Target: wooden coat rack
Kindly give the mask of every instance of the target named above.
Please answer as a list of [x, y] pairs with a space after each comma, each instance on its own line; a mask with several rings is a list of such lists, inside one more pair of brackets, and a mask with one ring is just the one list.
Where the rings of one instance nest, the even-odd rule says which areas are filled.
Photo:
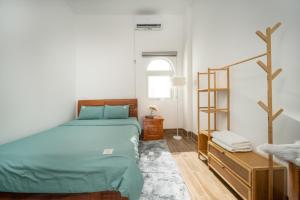
[[[281, 23], [279, 22], [272, 27], [268, 27], [265, 34], [264, 35], [261, 31], [257, 31], [256, 33], [266, 44], [266, 55], [267, 57], [266, 64], [259, 60], [257, 63], [266, 73], [267, 75], [267, 104], [263, 103], [263, 101], [258, 101], [258, 105], [265, 111], [267, 112], [268, 120], [268, 142], [269, 144], [273, 144], [273, 121], [283, 112], [282, 108], [277, 111], [278, 112], [273, 113], [273, 100], [272, 87], [273, 81], [282, 71], [281, 67], [273, 72], [272, 65], [272, 34], [280, 27]], [[273, 155], [269, 153], [269, 191], [268, 189], [269, 195], [268, 194], [269, 200], [273, 200]]]
[[[279, 22], [272, 27], [267, 27], [265, 33], [258, 31], [256, 33], [266, 44], [266, 52], [253, 57], [242, 60], [229, 65], [224, 66], [216, 69], [229, 69], [234, 66], [262, 57], [266, 56], [266, 64], [260, 60], [256, 62], [265, 72], [267, 76], [267, 104], [262, 101], [258, 101], [258, 105], [267, 113], [268, 123], [268, 144], [273, 144], [273, 121], [283, 112], [282, 108], [274, 113], [273, 110], [273, 97], [272, 88], [273, 81], [283, 70], [280, 68], [274, 71], [272, 65], [272, 34], [281, 26], [281, 22]], [[268, 186], [268, 199], [271, 200], [273, 199], [273, 155], [269, 154], [269, 163]]]

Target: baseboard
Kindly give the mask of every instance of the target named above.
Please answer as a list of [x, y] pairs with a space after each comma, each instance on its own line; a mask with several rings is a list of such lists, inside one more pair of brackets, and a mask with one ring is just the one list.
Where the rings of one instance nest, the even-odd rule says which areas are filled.
[[[166, 133], [175, 134], [177, 133], [177, 128], [167, 128], [169, 129], [164, 129], [165, 134]], [[186, 134], [186, 131], [182, 128], [178, 128], [179, 133], [182, 134]]]
[[[198, 141], [198, 135], [191, 131], [186, 131], [185, 129], [181, 128], [178, 129], [179, 133], [180, 134], [184, 135], [184, 136], [192, 138], [193, 141], [196, 142]], [[170, 129], [164, 129], [164, 131], [165, 133], [176, 134], [177, 130], [176, 128], [172, 128]]]
[[198, 142], [198, 135], [195, 133], [191, 131], [190, 133], [192, 134], [190, 134], [192, 139], [196, 142]]

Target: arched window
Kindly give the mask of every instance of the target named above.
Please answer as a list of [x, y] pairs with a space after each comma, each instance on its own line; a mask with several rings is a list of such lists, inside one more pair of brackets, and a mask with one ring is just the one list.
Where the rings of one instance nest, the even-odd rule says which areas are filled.
[[173, 74], [173, 67], [172, 62], [164, 58], [156, 58], [149, 63], [147, 67], [148, 85], [148, 97], [151, 98], [171, 98], [171, 83], [170, 79]]

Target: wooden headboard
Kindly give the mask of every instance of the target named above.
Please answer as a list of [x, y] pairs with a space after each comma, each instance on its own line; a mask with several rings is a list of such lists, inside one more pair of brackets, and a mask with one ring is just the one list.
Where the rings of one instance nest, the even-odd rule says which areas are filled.
[[97, 100], [78, 100], [77, 109], [77, 114], [79, 117], [81, 106], [96, 106], [113, 105], [129, 105], [129, 117], [134, 117], [138, 118], [138, 103], [137, 99], [101, 99]]

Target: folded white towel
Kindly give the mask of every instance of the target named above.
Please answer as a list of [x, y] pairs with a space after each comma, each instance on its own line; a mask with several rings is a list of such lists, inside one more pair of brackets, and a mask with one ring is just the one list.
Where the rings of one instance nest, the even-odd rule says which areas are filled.
[[247, 139], [239, 135], [229, 131], [217, 131], [212, 133], [213, 138], [215, 138], [217, 139], [228, 146], [230, 146], [234, 148], [251, 148], [252, 150], [252, 145], [250, 141]]
[[225, 149], [231, 152], [247, 152], [252, 151], [252, 146], [249, 147], [235, 148], [224, 143], [216, 138], [212, 138], [212, 141]]
[[282, 160], [292, 162], [296, 164], [298, 166], [300, 166], [300, 145], [299, 141], [298, 141], [293, 144], [264, 144], [259, 146], [258, 148], [267, 153], [273, 154], [278, 158]]
[[236, 144], [232, 144], [231, 143], [232, 147], [237, 148], [249, 148], [247, 147], [252, 148], [252, 144], [249, 142], [247, 143], [242, 143]]

